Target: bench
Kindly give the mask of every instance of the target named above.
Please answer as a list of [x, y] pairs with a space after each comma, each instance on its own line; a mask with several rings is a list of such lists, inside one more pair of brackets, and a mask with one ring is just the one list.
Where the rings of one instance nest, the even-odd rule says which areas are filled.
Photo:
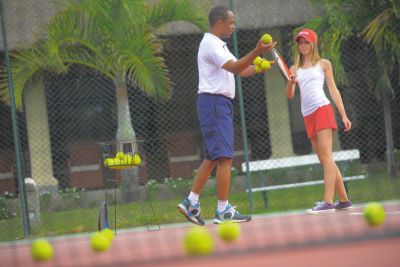
[[[310, 155], [298, 156], [263, 160], [253, 161], [249, 162], [249, 172], [264, 171], [292, 167], [311, 165], [320, 163], [316, 154], [312, 154]], [[287, 184], [267, 186], [263, 186], [256, 188], [251, 188], [251, 192], [261, 192], [264, 203], [264, 207], [268, 209], [268, 192], [274, 190], [293, 188], [323, 184], [325, 180], [316, 180], [314, 181], [300, 182]], [[351, 150], [346, 150], [333, 152], [333, 156], [336, 162], [342, 162], [346, 161], [359, 160], [360, 156], [359, 150], [355, 149]], [[346, 191], [348, 191], [348, 182], [354, 180], [358, 180], [365, 179], [365, 175], [357, 175], [353, 176], [342, 177], [345, 185]], [[242, 166], [243, 173], [247, 171], [247, 167], [245, 161]], [[249, 192], [248, 188], [246, 191]]]

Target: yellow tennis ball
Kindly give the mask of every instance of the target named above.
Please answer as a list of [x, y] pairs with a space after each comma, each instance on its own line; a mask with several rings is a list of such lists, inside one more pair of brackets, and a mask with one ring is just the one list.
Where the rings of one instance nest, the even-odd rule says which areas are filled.
[[108, 242], [112, 242], [114, 238], [114, 232], [113, 230], [109, 228], [104, 228], [106, 229], [103, 229], [99, 232], [103, 235], [110, 241]]
[[113, 158], [113, 163], [114, 165], [112, 166], [120, 166], [121, 164], [121, 159], [117, 158]]
[[260, 66], [256, 65], [255, 68], [256, 73], [258, 73], [262, 72], [262, 70]]
[[227, 242], [232, 242], [236, 240], [237, 240], [240, 235], [241, 231], [239, 224], [235, 222], [231, 221], [226, 221], [218, 225], [217, 230], [219, 237], [223, 240]]
[[260, 65], [262, 61], [262, 58], [259, 56], [258, 56], [253, 60], [253, 64], [257, 66], [261, 66]]
[[104, 165], [107, 167], [114, 166], [114, 159], [112, 158], [106, 158], [104, 162]]
[[140, 166], [141, 164], [141, 159], [138, 153], [135, 153], [132, 160], [132, 164], [135, 166]]
[[213, 250], [214, 246], [212, 237], [207, 228], [198, 226], [194, 226], [189, 229], [186, 234], [184, 238], [184, 247], [189, 256], [205, 256], [211, 254]]
[[42, 239], [38, 239], [34, 241], [33, 240], [31, 247], [31, 254], [33, 258], [34, 259], [38, 261], [45, 261], [50, 260], [53, 256], [53, 250], [52, 245], [46, 240]]
[[269, 44], [272, 40], [272, 36], [268, 34], [264, 34], [262, 37], [262, 40], [264, 44]]
[[385, 211], [383, 207], [380, 203], [376, 202], [370, 202], [364, 207], [363, 211], [363, 215], [365, 219], [370, 226], [376, 227], [384, 223], [385, 219]]
[[111, 245], [111, 241], [105, 235], [100, 232], [96, 232], [91, 235], [90, 242], [92, 249], [96, 252], [101, 252], [105, 251], [109, 249]]
[[123, 159], [125, 155], [124, 154], [123, 152], [117, 152], [115, 158], [117, 158], [121, 160]]
[[262, 60], [262, 62], [260, 66], [262, 71], [263, 71], [267, 70], [271, 68], [271, 63], [267, 60], [263, 59], [265, 60]]

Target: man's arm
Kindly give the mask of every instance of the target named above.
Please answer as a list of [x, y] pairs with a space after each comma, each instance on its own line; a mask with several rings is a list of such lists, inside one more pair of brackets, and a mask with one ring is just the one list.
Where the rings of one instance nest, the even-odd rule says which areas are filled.
[[261, 54], [265, 52], [270, 51], [276, 44], [276, 42], [272, 42], [268, 44], [264, 44], [261, 39], [260, 39], [255, 48], [246, 55], [236, 61], [230, 60], [223, 65], [222, 68], [232, 73], [240, 75], [240, 73], [244, 71], [246, 68], [250, 67], [245, 73], [249, 73], [251, 72], [246, 72], [252, 70], [253, 69], [254, 72], [253, 75], [255, 74], [254, 67], [250, 66], [255, 58]]

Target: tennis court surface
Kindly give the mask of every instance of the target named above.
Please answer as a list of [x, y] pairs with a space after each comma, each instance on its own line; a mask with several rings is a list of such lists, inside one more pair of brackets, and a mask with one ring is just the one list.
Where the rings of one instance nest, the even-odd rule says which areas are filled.
[[162, 226], [160, 231], [148, 231], [143, 228], [118, 231], [110, 250], [102, 253], [93, 252], [89, 243], [89, 234], [85, 235], [67, 236], [49, 239], [54, 249], [54, 257], [48, 262], [34, 262], [30, 255], [30, 241], [21, 241], [4, 243], [0, 245], [0, 266], [140, 266], [295, 266], [386, 266], [400, 266], [400, 203], [396, 202], [384, 203], [386, 214], [386, 220], [384, 224], [375, 228], [368, 226], [362, 215], [363, 205], [357, 206], [351, 210], [319, 215], [308, 215], [303, 212], [255, 216], [251, 222], [241, 224], [242, 235], [235, 243], [224, 243], [217, 235], [217, 227], [208, 220], [206, 226], [210, 231], [214, 240], [214, 251], [210, 256], [197, 258], [187, 256], [183, 247], [183, 237], [192, 224], [188, 223]]

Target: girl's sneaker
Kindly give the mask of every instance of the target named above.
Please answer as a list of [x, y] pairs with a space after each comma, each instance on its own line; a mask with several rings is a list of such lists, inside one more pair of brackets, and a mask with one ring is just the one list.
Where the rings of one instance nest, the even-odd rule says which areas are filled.
[[315, 214], [324, 213], [335, 212], [335, 208], [334, 204], [329, 204], [323, 201], [321, 202], [316, 202], [316, 207], [315, 205], [312, 209], [308, 209], [307, 212], [309, 214]]
[[341, 201], [336, 201], [334, 204], [335, 209], [338, 210], [344, 210], [351, 209], [352, 207], [352, 203], [351, 201], [339, 202]]

